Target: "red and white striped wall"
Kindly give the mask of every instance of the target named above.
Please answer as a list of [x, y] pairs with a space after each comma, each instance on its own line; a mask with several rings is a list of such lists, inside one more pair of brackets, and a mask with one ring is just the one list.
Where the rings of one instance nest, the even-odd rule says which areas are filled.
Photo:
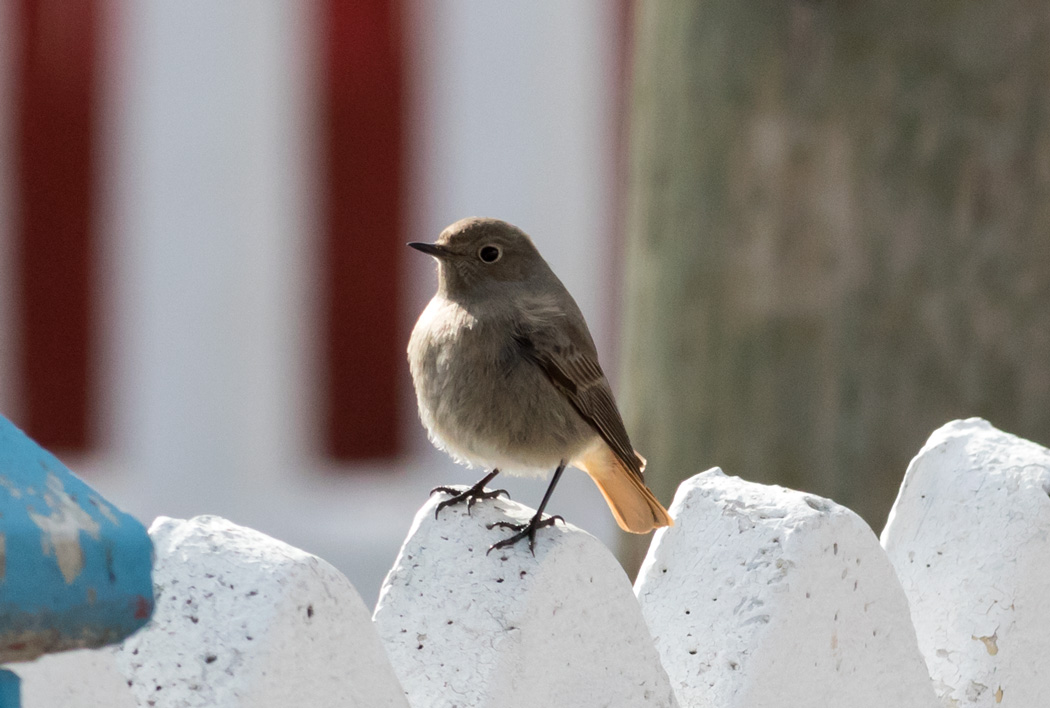
[[[410, 325], [434, 288], [433, 265], [402, 244], [432, 238], [449, 222], [470, 214], [501, 216], [527, 229], [576, 295], [612, 367], [618, 213], [616, 152], [626, 3], [552, 0], [516, 5], [423, 0], [212, 2], [112, 0], [8, 0], [0, 3], [0, 411], [68, 459], [116, 502], [143, 517], [217, 512], [290, 540], [340, 563], [366, 594], [374, 590], [417, 505], [436, 482], [472, 482], [474, 475], [432, 451], [416, 418], [403, 351]], [[581, 474], [560, 487], [554, 506], [600, 536], [613, 533], [600, 498]], [[538, 501], [542, 483], [522, 483], [511, 490], [526, 503]]]

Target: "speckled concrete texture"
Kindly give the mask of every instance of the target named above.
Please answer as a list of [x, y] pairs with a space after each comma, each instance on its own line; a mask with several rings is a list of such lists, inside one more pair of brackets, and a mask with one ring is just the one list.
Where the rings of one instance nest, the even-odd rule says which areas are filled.
[[936, 430], [910, 465], [881, 540], [899, 575], [910, 602], [919, 643], [944, 706], [1025, 707], [1047, 705], [1050, 694], [1050, 610], [1050, 450], [999, 430], [977, 418], [955, 421]]
[[824, 708], [829, 705], [856, 708], [930, 708], [937, 704], [911, 627], [905, 595], [873, 532], [855, 513], [828, 500], [792, 490], [748, 482], [724, 475], [717, 467], [681, 483], [670, 511], [677, 525], [658, 531], [634, 587], [668, 674], [682, 706], [730, 708]]
[[533, 510], [503, 499], [478, 503], [469, 516], [463, 505], [447, 508], [435, 520], [435, 507], [445, 497], [435, 494], [420, 510], [399, 555], [382, 588], [375, 615], [376, 624], [413, 708], [559, 708], [667, 708], [677, 705], [625, 573], [607, 549], [589, 534], [563, 522], [539, 531], [534, 558], [526, 543], [485, 554], [490, 545], [510, 535], [510, 531], [485, 528], [490, 522], [528, 520]]
[[201, 516], [186, 521], [159, 517], [149, 530], [157, 553], [154, 574], [156, 609], [151, 624], [124, 642], [116, 658], [139, 705], [159, 708], [230, 707], [345, 706], [349, 708], [408, 708], [365, 606], [348, 580], [325, 561], [263, 534], [217, 517]]

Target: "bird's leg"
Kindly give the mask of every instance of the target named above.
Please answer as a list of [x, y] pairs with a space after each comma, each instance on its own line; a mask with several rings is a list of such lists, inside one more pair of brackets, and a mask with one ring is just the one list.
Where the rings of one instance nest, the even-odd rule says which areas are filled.
[[556, 515], [543, 519], [543, 512], [566, 466], [566, 462], [562, 460], [557, 468], [540, 504], [538, 509], [528, 523], [520, 524], [502, 521], [489, 524], [486, 528], [491, 529], [498, 527], [514, 530], [519, 532], [494, 544], [488, 549], [487, 554], [493, 550], [508, 547], [525, 538], [529, 538], [529, 548], [534, 556], [534, 543], [537, 530], [541, 528], [554, 525], [556, 520], [565, 521], [561, 516]]
[[482, 500], [497, 498], [501, 493], [509, 497], [508, 491], [501, 489], [486, 492], [485, 487], [499, 472], [498, 467], [470, 488], [461, 491], [451, 487], [441, 486], [431, 489], [430, 495], [440, 492], [452, 495], [450, 498], [439, 503], [435, 511], [435, 519], [443, 508], [467, 501], [468, 516], [474, 503]]

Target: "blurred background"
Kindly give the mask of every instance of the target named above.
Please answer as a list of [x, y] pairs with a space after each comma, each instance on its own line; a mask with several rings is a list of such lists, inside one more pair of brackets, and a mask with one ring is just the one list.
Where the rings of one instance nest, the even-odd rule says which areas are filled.
[[[318, 554], [338, 566], [372, 602], [417, 509], [435, 484], [470, 483], [480, 476], [432, 449], [417, 418], [404, 353], [410, 327], [435, 287], [434, 264], [403, 243], [434, 238], [445, 225], [467, 215], [499, 216], [528, 231], [582, 306], [656, 494], [668, 504], [678, 481], [717, 464], [733, 474], [831, 496], [881, 529], [906, 466], [932, 430], [952, 418], [978, 415], [1011, 432], [1050, 444], [1050, 9], [1037, 0], [895, 0], [874, 4], [771, 0], [546, 0], [515, 4], [438, 0], [0, 0], [0, 410], [120, 506], [142, 519], [216, 513]], [[586, 475], [566, 475], [549, 508], [619, 549], [629, 570], [649, 538], [625, 540]], [[512, 497], [535, 507], [546, 483], [509, 479]]]

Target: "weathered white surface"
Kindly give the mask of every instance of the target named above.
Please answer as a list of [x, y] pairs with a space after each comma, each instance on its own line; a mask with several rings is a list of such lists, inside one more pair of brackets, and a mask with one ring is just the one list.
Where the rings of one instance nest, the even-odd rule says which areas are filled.
[[998, 430], [982, 419], [952, 421], [934, 432], [910, 465], [881, 539], [908, 595], [918, 640], [944, 706], [1043, 706], [1050, 701], [1050, 510], [1050, 450]]
[[32, 662], [12, 664], [7, 667], [15, 671], [21, 678], [22, 708], [136, 708], [137, 704], [128, 686], [125, 677], [117, 670], [113, 647], [94, 650], [85, 649], [45, 655]]
[[526, 521], [534, 511], [505, 499], [481, 502], [468, 517], [464, 505], [444, 509], [436, 522], [433, 511], [443, 495], [435, 495], [419, 511], [401, 551], [381, 590], [374, 620], [413, 708], [598, 708], [664, 708], [677, 705], [625, 573], [609, 552], [593, 536], [562, 522], [538, 532], [534, 558], [525, 542], [485, 555], [489, 546], [512, 532], [484, 526], [498, 520]]
[[753, 708], [777, 707], [928, 708], [937, 704], [911, 626], [904, 594], [874, 534], [855, 513], [828, 500], [779, 487], [755, 484], [727, 477], [717, 467], [683, 482], [670, 509], [677, 525], [658, 531], [636, 582], [636, 592], [681, 705]]
[[197, 706], [230, 707], [345, 706], [355, 708], [407, 708], [407, 704], [374, 629], [367, 610], [349, 581], [323, 560], [267, 536], [217, 517], [203, 516], [186, 521], [159, 517], [149, 530], [156, 550], [154, 577], [156, 608], [152, 623], [123, 643], [116, 660], [140, 705], [177, 708]]

